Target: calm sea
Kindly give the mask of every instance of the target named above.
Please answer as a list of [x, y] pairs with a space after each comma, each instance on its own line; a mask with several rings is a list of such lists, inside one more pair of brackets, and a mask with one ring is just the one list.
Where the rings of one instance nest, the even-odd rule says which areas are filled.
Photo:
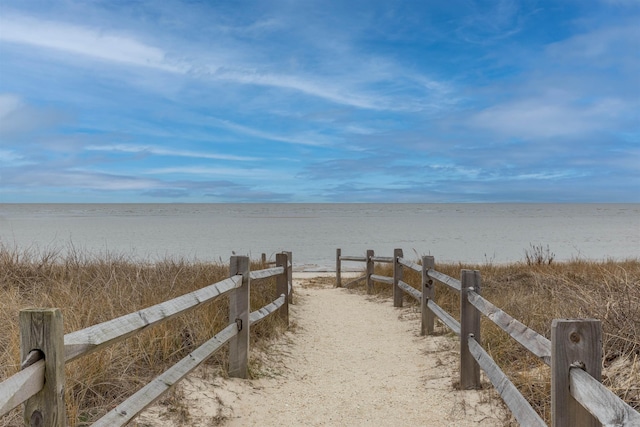
[[640, 204], [0, 204], [0, 241], [4, 246], [38, 250], [73, 248], [97, 254], [112, 253], [123, 254], [142, 260], [152, 260], [165, 257], [207, 260], [227, 260], [233, 252], [258, 258], [263, 252], [273, 259], [275, 252], [291, 250], [297, 268], [334, 268], [336, 247], [346, 255], [362, 255], [371, 248], [380, 256], [391, 256], [395, 247], [403, 248], [406, 258], [418, 259], [420, 255], [434, 255], [437, 261], [484, 263], [500, 263], [522, 260], [530, 244], [548, 246], [559, 261], [577, 258], [601, 260], [606, 258], [623, 259], [640, 257]]

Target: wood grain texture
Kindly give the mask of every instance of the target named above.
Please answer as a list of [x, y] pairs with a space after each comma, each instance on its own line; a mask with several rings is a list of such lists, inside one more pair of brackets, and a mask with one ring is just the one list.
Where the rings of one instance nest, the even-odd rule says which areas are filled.
[[398, 287], [404, 292], [419, 302], [422, 300], [422, 293], [410, 285], [405, 282], [401, 280], [398, 283]]
[[[284, 270], [284, 266], [279, 266], [260, 270], [252, 271], [250, 273], [250, 279], [253, 280], [263, 279], [272, 277], [277, 276], [283, 274]], [[277, 260], [276, 263], [278, 266]]]
[[554, 319], [552, 323], [551, 339], [552, 347], [551, 379], [552, 419], [554, 427], [597, 427], [601, 424], [579, 403], [571, 396], [570, 387], [570, 371], [572, 366], [581, 365], [585, 371], [599, 382], [601, 377], [602, 349], [602, 329], [600, 320], [588, 319], [571, 320], [567, 319]]
[[468, 344], [469, 350], [478, 364], [483, 370], [506, 404], [520, 425], [525, 426], [531, 426], [546, 427], [546, 424], [499, 367], [474, 338], [468, 338]]
[[24, 403], [24, 420], [26, 425], [38, 425], [56, 427], [62, 427], [66, 425], [66, 417], [64, 397], [65, 375], [64, 332], [62, 315], [59, 309], [50, 308], [48, 309], [31, 309], [21, 310], [19, 315], [20, 323], [21, 353], [21, 360], [25, 360], [31, 351], [38, 350], [43, 353], [44, 367], [44, 383], [42, 389]]
[[341, 249], [337, 248], [339, 249], [336, 249], [336, 287], [341, 287]]
[[293, 296], [294, 292], [293, 285], [293, 270], [292, 251], [286, 251], [282, 253], [287, 254], [288, 259], [287, 266], [288, 288], [288, 292], [287, 296], [288, 300], [288, 304], [293, 304]]
[[250, 313], [250, 325], [253, 326], [266, 318], [275, 312], [284, 305], [285, 301], [285, 297], [284, 294], [272, 302], [257, 310]]
[[375, 261], [373, 260], [374, 256], [374, 250], [367, 250], [366, 256], [367, 258], [366, 270], [367, 288], [367, 294], [372, 294], [374, 289], [373, 286], [374, 283], [370, 276], [374, 274], [375, 266]]
[[146, 408], [152, 404], [172, 387], [217, 351], [226, 343], [238, 334], [236, 323], [232, 323], [180, 361], [145, 386], [92, 425], [94, 427], [113, 427], [125, 425]]
[[512, 317], [473, 291], [469, 291], [467, 294], [469, 302], [498, 326], [506, 332], [519, 343], [550, 366], [551, 362], [551, 341], [536, 332]]
[[374, 262], [385, 263], [392, 263], [394, 262], [392, 257], [372, 257], [372, 259]]
[[400, 258], [399, 257], [398, 262], [404, 266], [413, 270], [419, 273], [422, 272], [422, 266], [416, 263], [411, 261], [404, 258]]
[[480, 294], [481, 281], [480, 272], [476, 270], [468, 270], [462, 269], [461, 274], [460, 313], [460, 388], [464, 390], [469, 389], [477, 389], [481, 388], [479, 365], [469, 351], [468, 344], [468, 340], [469, 336], [473, 336], [476, 342], [481, 343], [480, 328], [480, 313], [468, 300], [468, 293], [471, 289]]
[[45, 361], [42, 359], [32, 365], [9, 377], [0, 384], [0, 416], [4, 415], [30, 398], [40, 391], [41, 391], [44, 385]]
[[428, 307], [428, 301], [435, 299], [435, 290], [433, 285], [433, 281], [428, 275], [428, 270], [435, 268], [435, 260], [433, 256], [422, 256], [421, 277], [422, 290], [421, 309], [421, 335], [430, 335], [434, 333], [435, 319], [435, 315]]
[[459, 292], [461, 289], [461, 282], [458, 280], [449, 276], [431, 269], [427, 272], [430, 278], [437, 280], [443, 284], [449, 286], [450, 288]]
[[431, 311], [448, 327], [459, 336], [461, 332], [460, 327], [460, 323], [447, 312], [432, 300], [428, 300], [428, 306]]
[[575, 400], [585, 408], [601, 422], [605, 426], [636, 427], [640, 426], [640, 414], [625, 402], [586, 372], [579, 368], [570, 368], [570, 391]]
[[373, 274], [370, 276], [373, 281], [386, 284], [393, 285], [393, 278], [392, 278], [385, 276], [377, 275]]
[[242, 280], [240, 276], [230, 278], [162, 303], [80, 330], [64, 335], [65, 361], [69, 362], [83, 356], [120, 341], [139, 332], [144, 329], [153, 325], [159, 324], [175, 316], [186, 312], [207, 302], [212, 301], [241, 285]]
[[285, 302], [278, 312], [280, 317], [287, 326], [289, 325], [289, 307], [288, 303], [289, 287], [288, 270], [289, 272], [288, 261], [288, 255], [285, 253], [276, 254], [276, 264], [282, 269], [282, 273], [276, 277], [276, 297], [283, 295], [286, 297]]
[[394, 307], [403, 307], [403, 298], [404, 294], [398, 284], [403, 278], [403, 274], [402, 265], [398, 263], [399, 258], [403, 258], [403, 253], [402, 249], [398, 248], [394, 249], [393, 264], [394, 268], [393, 281], [393, 303]]
[[365, 257], [351, 256], [341, 256], [340, 259], [342, 261], [362, 262], [366, 262], [366, 258]]
[[231, 340], [229, 344], [229, 377], [247, 379], [248, 371], [249, 341], [250, 319], [249, 321], [250, 307], [250, 287], [249, 268], [250, 262], [248, 257], [242, 256], [232, 256], [230, 263], [230, 276], [242, 275], [242, 285], [234, 290], [229, 296], [229, 323], [233, 324], [237, 324], [238, 332]]

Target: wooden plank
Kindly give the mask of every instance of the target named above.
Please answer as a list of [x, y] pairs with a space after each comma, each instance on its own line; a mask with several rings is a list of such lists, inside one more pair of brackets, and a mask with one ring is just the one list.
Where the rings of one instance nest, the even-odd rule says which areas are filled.
[[427, 275], [433, 279], [437, 280], [442, 283], [459, 292], [461, 289], [461, 285], [460, 281], [456, 279], [434, 270], [429, 270]]
[[385, 276], [377, 275], [373, 274], [370, 276], [373, 281], [378, 282], [384, 283], [386, 284], [393, 285], [393, 278], [392, 278]]
[[373, 257], [370, 259], [374, 262], [387, 263], [392, 263], [394, 262], [392, 257]]
[[205, 361], [238, 333], [238, 328], [236, 324], [232, 323], [180, 361], [156, 378], [93, 424], [92, 427], [113, 427], [125, 425], [146, 408], [152, 404], [173, 386]]
[[163, 322], [175, 316], [186, 312], [213, 300], [241, 285], [241, 276], [235, 276], [173, 299], [121, 317], [74, 332], [65, 335], [64, 339], [65, 355], [65, 362], [69, 362], [83, 356], [115, 343], [137, 333], [146, 328]]
[[422, 266], [416, 263], [406, 259], [402, 258], [401, 258], [397, 260], [399, 261], [398, 262], [404, 266], [413, 270], [419, 273], [422, 272]]
[[467, 294], [469, 302], [489, 318], [494, 323], [506, 332], [519, 343], [532, 353], [544, 361], [547, 365], [551, 365], [551, 341], [536, 332], [512, 317], [475, 292], [469, 291]]
[[288, 304], [293, 304], [293, 295], [294, 291], [293, 286], [293, 274], [292, 251], [286, 251], [282, 253], [286, 253], [288, 258], [287, 265], [288, 290], [287, 298], [288, 296]]
[[4, 415], [30, 398], [43, 389], [44, 382], [45, 366], [45, 361], [42, 359], [4, 380], [0, 385], [0, 416]]
[[434, 333], [435, 314], [428, 308], [428, 301], [434, 300], [435, 296], [433, 281], [427, 274], [429, 269], [433, 269], [435, 266], [435, 260], [433, 256], [422, 256], [421, 277], [422, 289], [421, 312], [421, 335], [430, 335]]
[[367, 294], [372, 294], [374, 289], [373, 285], [374, 285], [373, 281], [370, 276], [373, 275], [375, 270], [375, 264], [373, 260], [374, 256], [374, 250], [367, 250], [366, 255], [367, 259], [366, 270], [366, 274], [365, 274], [367, 281]]
[[366, 262], [366, 258], [365, 257], [349, 256], [340, 256], [340, 260], [343, 261], [363, 262]]
[[339, 249], [336, 249], [336, 287], [341, 287], [341, 249], [337, 248]]
[[250, 272], [250, 279], [253, 280], [263, 279], [272, 277], [280, 275], [284, 272], [284, 267], [280, 266], [276, 267], [259, 270], [253, 271]]
[[64, 396], [65, 378], [64, 339], [64, 332], [62, 315], [60, 310], [56, 308], [40, 309], [33, 308], [20, 311], [19, 316], [20, 323], [21, 355], [21, 360], [25, 360], [33, 350], [40, 350], [44, 361], [44, 383], [42, 389], [24, 402], [24, 419], [25, 425], [36, 426], [64, 427], [66, 423], [66, 416]]
[[397, 260], [403, 257], [403, 253], [402, 249], [398, 248], [394, 249], [393, 264], [394, 268], [393, 279], [393, 295], [394, 307], [403, 307], [403, 293], [398, 285], [399, 281], [401, 281], [403, 277], [402, 265], [399, 264]]
[[285, 297], [283, 293], [279, 298], [259, 309], [250, 313], [250, 325], [253, 326], [263, 320], [284, 305]]
[[248, 257], [244, 256], [232, 256], [230, 262], [230, 277], [242, 274], [242, 285], [229, 294], [229, 323], [236, 323], [238, 326], [238, 332], [231, 340], [229, 344], [229, 363], [228, 372], [230, 377], [246, 379], [248, 375], [249, 341], [250, 321], [249, 322], [250, 306], [250, 279], [249, 274], [250, 262]]
[[458, 335], [460, 335], [460, 325], [458, 321], [454, 318], [447, 312], [430, 299], [428, 305], [429, 309], [448, 327], [454, 332]]
[[399, 281], [398, 284], [401, 290], [402, 290], [409, 295], [419, 302], [422, 300], [422, 293], [410, 285], [403, 281]]
[[552, 323], [551, 338], [552, 347], [551, 380], [551, 399], [552, 421], [554, 427], [599, 427], [600, 425], [597, 419], [572, 397], [570, 389], [570, 370], [576, 363], [580, 363], [587, 373], [599, 381], [601, 376], [602, 346], [601, 321], [592, 319], [554, 319]]
[[480, 367], [469, 351], [468, 344], [468, 337], [473, 336], [478, 343], [481, 343], [480, 330], [480, 313], [468, 300], [467, 294], [471, 289], [480, 294], [481, 281], [480, 272], [476, 270], [472, 270], [462, 269], [461, 274], [460, 313], [460, 388], [464, 390], [481, 388], [480, 375]]
[[600, 421], [604, 426], [618, 426], [625, 427], [640, 426], [640, 414], [606, 387], [582, 369], [578, 368], [571, 368], [569, 372], [570, 376], [570, 391], [575, 400], [579, 403]]
[[276, 281], [276, 296], [281, 295], [285, 295], [285, 302], [279, 311], [280, 318], [284, 321], [288, 328], [289, 322], [289, 314], [288, 299], [289, 291], [288, 268], [288, 255], [285, 253], [281, 253], [276, 255], [276, 262], [278, 266], [281, 266], [282, 270], [281, 274], [277, 276]]
[[343, 287], [348, 288], [367, 279], [367, 275], [364, 275], [352, 280], [343, 286]]
[[546, 427], [546, 423], [536, 412], [499, 367], [474, 338], [470, 337], [468, 341], [469, 350], [479, 365], [484, 371], [489, 379], [500, 395], [520, 425], [525, 426], [535, 426]]

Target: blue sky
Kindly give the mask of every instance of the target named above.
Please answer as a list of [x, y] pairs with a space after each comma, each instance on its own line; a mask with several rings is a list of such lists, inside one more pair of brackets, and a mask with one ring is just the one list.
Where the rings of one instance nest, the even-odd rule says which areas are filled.
[[640, 0], [480, 1], [317, 1], [295, 0], [231, 1], [12, 1], [0, 0], [0, 202], [640, 202]]

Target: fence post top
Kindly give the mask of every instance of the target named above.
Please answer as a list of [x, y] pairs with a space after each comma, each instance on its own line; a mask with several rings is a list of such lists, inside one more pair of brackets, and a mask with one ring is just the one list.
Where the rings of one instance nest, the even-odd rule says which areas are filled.
[[56, 315], [61, 315], [60, 309], [58, 308], [53, 308], [49, 307], [45, 308], [29, 307], [30, 308], [25, 308], [20, 310], [20, 312], [24, 312], [29, 313], [29, 312], [33, 313], [38, 312], [53, 312], [55, 316]]
[[601, 323], [601, 320], [597, 319], [589, 318], [568, 318], [564, 319], [553, 319], [552, 322], [552, 326], [559, 324], [575, 323], [580, 322], [592, 322]]

